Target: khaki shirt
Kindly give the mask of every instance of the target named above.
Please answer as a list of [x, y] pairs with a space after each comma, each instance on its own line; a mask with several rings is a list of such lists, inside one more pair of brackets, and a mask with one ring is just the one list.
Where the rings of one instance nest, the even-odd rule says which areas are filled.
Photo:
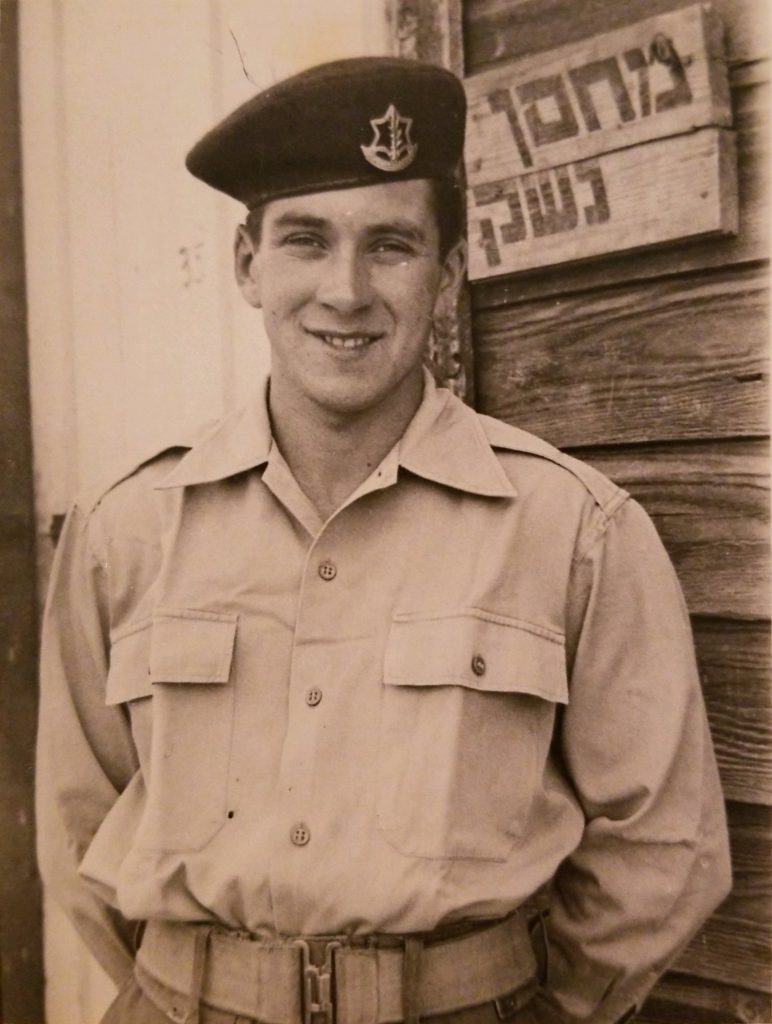
[[694, 660], [688, 617], [674, 573], [650, 520], [633, 499], [603, 476], [532, 436], [474, 412], [427, 381], [423, 402], [401, 441], [327, 523], [304, 497], [272, 439], [264, 401], [229, 416], [185, 452], [168, 450], [106, 491], [77, 501], [60, 540], [45, 623], [39, 771], [40, 856], [44, 877], [116, 980], [131, 968], [125, 920], [154, 918], [217, 922], [261, 935], [403, 933], [506, 914], [555, 876], [548, 927], [551, 950], [549, 993], [562, 1013], [609, 1023], [640, 1001], [669, 961], [727, 892], [729, 870], [723, 805]]

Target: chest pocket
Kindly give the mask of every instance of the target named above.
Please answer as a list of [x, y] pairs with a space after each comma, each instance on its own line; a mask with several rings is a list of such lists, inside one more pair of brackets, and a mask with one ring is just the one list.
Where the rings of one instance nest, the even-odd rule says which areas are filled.
[[[137, 847], [168, 852], [201, 849], [226, 822], [228, 782], [235, 701], [232, 673], [237, 617], [223, 613], [162, 608], [157, 610], [144, 640], [146, 654], [143, 667], [133, 663], [131, 676], [127, 678], [128, 660], [122, 656], [123, 639], [114, 644], [108, 688], [108, 701], [132, 700], [149, 695], [152, 722], [148, 753], [141, 759], [148, 799], [136, 838]], [[137, 716], [133, 709], [133, 728]]]
[[379, 756], [378, 828], [400, 853], [417, 857], [504, 860], [526, 825], [530, 807], [541, 779], [552, 736], [556, 704], [568, 702], [563, 636], [551, 630], [475, 609], [433, 618], [398, 614], [392, 623], [385, 656]]

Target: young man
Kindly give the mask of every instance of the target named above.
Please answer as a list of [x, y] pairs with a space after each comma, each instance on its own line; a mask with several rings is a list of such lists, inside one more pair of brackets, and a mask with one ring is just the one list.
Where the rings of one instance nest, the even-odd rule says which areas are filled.
[[[234, 246], [237, 280], [247, 302], [262, 309], [273, 355], [269, 390], [185, 447], [162, 452], [115, 484], [77, 500], [60, 543], [46, 621], [40, 743], [40, 847], [43, 875], [122, 990], [106, 1021], [260, 1021], [269, 1024], [380, 1024], [407, 1021], [613, 1024], [631, 1017], [660, 973], [728, 891], [729, 871], [723, 805], [694, 663], [687, 613], [673, 572], [647, 516], [628, 495], [594, 471], [527, 433], [477, 414], [434, 385], [422, 366], [434, 316], [451, 310], [464, 267], [461, 208], [454, 177], [462, 151], [465, 105], [461, 83], [440, 69], [400, 60], [366, 58], [314, 68], [255, 97], [205, 137], [187, 158], [192, 173], [245, 202], [250, 212]], [[547, 915], [529, 922], [522, 904], [547, 884]]]

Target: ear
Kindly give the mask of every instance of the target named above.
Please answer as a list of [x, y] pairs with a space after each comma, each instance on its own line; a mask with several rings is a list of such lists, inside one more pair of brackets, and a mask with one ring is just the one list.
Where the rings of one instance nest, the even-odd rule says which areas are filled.
[[257, 256], [258, 247], [253, 241], [244, 225], [238, 225], [234, 241], [234, 270], [237, 283], [242, 294], [247, 302], [255, 308], [261, 308], [260, 291], [260, 280]]
[[465, 240], [459, 240], [448, 253], [443, 264], [438, 292], [435, 304], [435, 314], [441, 316], [454, 315], [460, 291], [464, 280], [467, 263], [467, 246]]

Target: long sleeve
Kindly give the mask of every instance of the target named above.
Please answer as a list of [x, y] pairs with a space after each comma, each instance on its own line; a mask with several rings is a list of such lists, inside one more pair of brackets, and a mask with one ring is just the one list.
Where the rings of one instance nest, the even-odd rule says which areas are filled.
[[131, 935], [133, 927], [94, 893], [78, 875], [78, 866], [98, 827], [137, 768], [128, 722], [119, 708], [105, 706], [104, 694], [108, 663], [108, 604], [105, 564], [95, 554], [89, 536], [91, 524], [76, 506], [68, 517], [58, 545], [44, 621], [41, 660], [41, 691], [37, 772], [38, 857], [42, 876], [50, 894], [60, 903], [101, 965], [119, 985], [132, 969]]
[[561, 724], [562, 758], [587, 820], [581, 843], [557, 872], [548, 922], [550, 961], [546, 992], [531, 1008], [540, 1024], [578, 1020], [607, 1024], [629, 1017], [661, 974], [729, 891], [731, 879], [724, 805], [695, 663], [688, 616], [675, 574], [650, 519], [634, 501], [628, 499], [610, 520], [602, 522], [592, 543], [577, 560], [569, 606], [570, 699]]

